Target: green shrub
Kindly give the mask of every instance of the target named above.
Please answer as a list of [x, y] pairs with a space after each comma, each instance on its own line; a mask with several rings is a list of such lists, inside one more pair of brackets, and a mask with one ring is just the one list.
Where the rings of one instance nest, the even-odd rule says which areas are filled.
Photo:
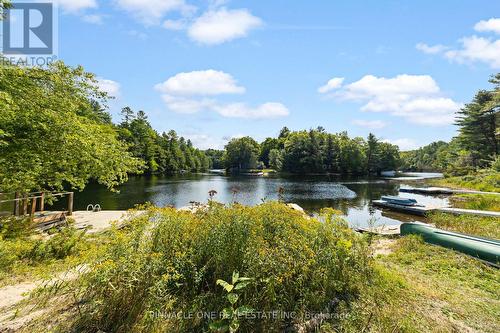
[[31, 219], [27, 218], [21, 218], [12, 216], [0, 218], [0, 240], [21, 238], [22, 237], [27, 237], [33, 233], [33, 227]]
[[[114, 232], [113, 240], [103, 252], [103, 256], [89, 264], [89, 270], [75, 285], [83, 303], [80, 307], [81, 316], [71, 329], [85, 331], [185, 332], [206, 331], [218, 318], [199, 318], [200, 314], [227, 308], [227, 292], [215, 283], [219, 280], [231, 281], [233, 271], [252, 279], [252, 283], [239, 291], [238, 304], [243, 304], [259, 313], [273, 311], [294, 313], [294, 317], [271, 319], [246, 318], [241, 321], [240, 331], [275, 331], [303, 324], [307, 313], [333, 312], [356, 299], [371, 270], [366, 244], [361, 237], [349, 229], [344, 221], [327, 211], [323, 216], [323, 222], [302, 215], [279, 203], [271, 202], [255, 207], [247, 207], [235, 204], [228, 208], [212, 202], [209, 209], [193, 214], [172, 209], [154, 209], [132, 221], [125, 230]], [[329, 318], [328, 323], [335, 325], [335, 318]]]
[[4, 274], [8, 274], [14, 265], [34, 265], [51, 260], [62, 259], [77, 252], [84, 235], [84, 231], [78, 231], [71, 227], [65, 227], [55, 231], [52, 235], [48, 236], [36, 233], [33, 228], [29, 219], [7, 218], [1, 220], [0, 247], [0, 275]]
[[47, 240], [38, 240], [34, 242], [33, 247], [26, 258], [35, 262], [53, 259], [62, 259], [74, 253], [79, 243], [82, 239], [84, 235], [84, 232], [79, 232], [70, 227], [61, 229], [60, 231], [54, 234]]

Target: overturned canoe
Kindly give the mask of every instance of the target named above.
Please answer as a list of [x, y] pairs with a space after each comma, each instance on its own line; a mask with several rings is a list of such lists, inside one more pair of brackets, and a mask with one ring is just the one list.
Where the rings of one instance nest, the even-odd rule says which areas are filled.
[[417, 204], [417, 201], [414, 199], [398, 197], [399, 196], [382, 196], [381, 199], [382, 200], [392, 204], [395, 204], [405, 206], [413, 206]]
[[415, 223], [403, 223], [401, 226], [401, 235], [407, 235], [412, 234], [421, 235], [427, 243], [438, 245], [458, 251], [483, 260], [495, 265], [498, 266], [500, 262], [500, 241], [496, 240], [473, 236], [441, 230], [425, 224]]

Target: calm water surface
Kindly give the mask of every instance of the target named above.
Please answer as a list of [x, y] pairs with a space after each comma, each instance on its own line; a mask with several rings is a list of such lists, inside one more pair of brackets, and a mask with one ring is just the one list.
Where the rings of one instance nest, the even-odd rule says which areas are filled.
[[[119, 188], [120, 193], [112, 193], [102, 186], [91, 184], [82, 192], [75, 193], [75, 210], [85, 210], [88, 204], [99, 203], [104, 210], [124, 210], [145, 202], [150, 202], [158, 206], [173, 206], [178, 208], [189, 205], [191, 201], [207, 202], [209, 190], [218, 191], [215, 200], [225, 203], [236, 201], [246, 205], [256, 205], [265, 200], [278, 200], [278, 189], [283, 187], [285, 201], [299, 204], [309, 213], [313, 214], [325, 207], [331, 207], [342, 211], [352, 226], [366, 226], [369, 220], [378, 225], [392, 225], [410, 221], [424, 221], [422, 218], [380, 210], [371, 205], [371, 201], [378, 199], [383, 195], [400, 195], [404, 197], [417, 199], [421, 204], [448, 205], [446, 197], [436, 197], [405, 193], [399, 194], [399, 187], [417, 186], [416, 182], [405, 177], [400, 180], [374, 179], [354, 179], [329, 176], [286, 177], [274, 176], [263, 177], [241, 176], [226, 176], [210, 174], [197, 174], [180, 176], [145, 176], [131, 177], [129, 181]], [[433, 174], [412, 174], [411, 176], [427, 177]]]

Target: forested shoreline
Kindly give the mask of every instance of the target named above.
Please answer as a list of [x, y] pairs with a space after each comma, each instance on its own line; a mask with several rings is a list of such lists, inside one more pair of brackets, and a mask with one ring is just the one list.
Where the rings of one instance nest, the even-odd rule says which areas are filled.
[[365, 141], [362, 137], [350, 138], [346, 132], [334, 134], [328, 133], [321, 126], [315, 129], [298, 131], [291, 131], [285, 126], [277, 138], [267, 138], [260, 144], [250, 137], [237, 138], [230, 141], [226, 146], [224, 152], [219, 154], [221, 161], [217, 161], [218, 164], [223, 165], [229, 170], [236, 172], [248, 169], [259, 169], [270, 168], [276, 171], [299, 174], [320, 174], [324, 173], [361, 175], [378, 174], [385, 170], [395, 170], [399, 165], [399, 150], [397, 146], [380, 141], [371, 133]]
[[498, 107], [500, 99], [500, 73], [490, 79], [494, 89], [479, 91], [471, 102], [458, 113], [456, 123], [460, 133], [449, 143], [439, 141], [411, 152], [400, 152], [397, 146], [381, 140], [371, 133], [367, 138], [349, 137], [347, 132], [331, 134], [322, 127], [308, 130], [292, 131], [284, 126], [277, 137], [269, 137], [260, 143], [250, 137], [234, 138], [225, 145], [224, 150], [210, 149], [203, 151], [194, 147], [191, 141], [180, 136], [173, 130], [161, 133], [156, 132], [143, 110], [135, 112], [129, 106], [121, 110], [122, 120], [117, 124], [113, 123], [107, 105], [111, 97], [100, 89], [95, 75], [87, 72], [81, 67], [71, 68], [60, 61], [45, 68], [32, 68], [2, 63], [0, 70], [0, 170], [0, 187], [4, 192], [13, 191], [25, 192], [69, 188], [83, 189], [88, 181], [96, 181], [112, 188], [126, 181], [129, 174], [170, 174], [205, 171], [214, 168], [227, 170], [232, 173], [269, 169], [279, 172], [298, 174], [332, 174], [377, 175], [386, 170], [441, 171], [454, 176], [461, 176], [498, 166], [499, 132]]
[[346, 132], [328, 135], [322, 127], [313, 130], [293, 132], [284, 127], [278, 138], [269, 138], [260, 144], [250, 137], [230, 140], [223, 152], [211, 149], [205, 151], [195, 148], [192, 143], [172, 130], [167, 133], [158, 133], [150, 123], [145, 112], [141, 110], [134, 112], [129, 106], [122, 109], [122, 122], [114, 124], [108, 109], [109, 95], [101, 90], [96, 75], [87, 72], [80, 66], [72, 68], [59, 61], [45, 68], [24, 67], [4, 61], [0, 68], [0, 179], [0, 189], [4, 192], [28, 192], [42, 190], [60, 190], [64, 188], [83, 189], [89, 181], [96, 181], [112, 189], [124, 182], [130, 174], [169, 174], [204, 171], [213, 168], [226, 168], [231, 171], [256, 168], [273, 168], [278, 171], [297, 173], [345, 173], [360, 174], [377, 173], [384, 169], [397, 168], [399, 153], [396, 146], [380, 142], [371, 134], [366, 142], [361, 138], [349, 138]]

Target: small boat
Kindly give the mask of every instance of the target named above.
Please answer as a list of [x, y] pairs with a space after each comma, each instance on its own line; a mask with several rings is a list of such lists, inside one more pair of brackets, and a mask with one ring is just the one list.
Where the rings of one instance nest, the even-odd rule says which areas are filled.
[[408, 235], [413, 234], [422, 236], [425, 242], [436, 245], [452, 249], [464, 253], [492, 264], [498, 266], [500, 262], [500, 241], [498, 240], [490, 239], [441, 230], [425, 224], [419, 223], [403, 223], [400, 228], [401, 232], [401, 235]]
[[224, 169], [213, 169], [209, 170], [209, 173], [215, 174], [222, 175], [226, 174], [226, 170]]
[[382, 200], [387, 202], [393, 204], [404, 206], [413, 206], [417, 205], [417, 201], [414, 199], [398, 197], [399, 196], [382, 196], [381, 199]]
[[246, 176], [262, 176], [265, 174], [262, 172], [244, 172], [246, 173], [241, 173], [241, 175]]

